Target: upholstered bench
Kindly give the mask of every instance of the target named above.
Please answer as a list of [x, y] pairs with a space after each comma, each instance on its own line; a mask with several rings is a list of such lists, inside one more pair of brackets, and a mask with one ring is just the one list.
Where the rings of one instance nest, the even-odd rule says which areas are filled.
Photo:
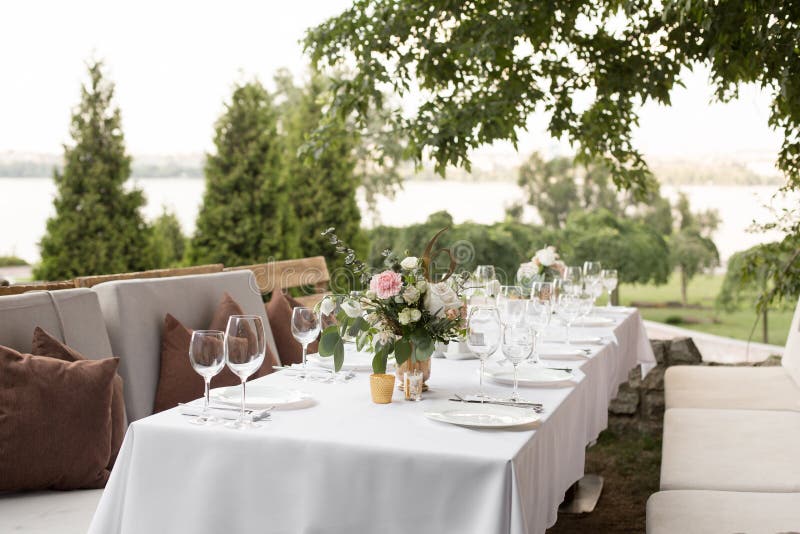
[[781, 532], [797, 532], [800, 528], [800, 493], [761, 493], [692, 490], [688, 491], [663, 491], [653, 494], [647, 502], [647, 534], [697, 534], [745, 532], [749, 534], [771, 534]]
[[673, 408], [665, 412], [660, 486], [662, 490], [681, 490], [694, 489], [751, 492], [800, 492], [800, 461], [798, 461], [797, 448], [800, 441], [800, 413], [787, 411], [687, 409]]
[[783, 410], [800, 411], [800, 301], [799, 301], [792, 320], [782, 360], [782, 365], [777, 367], [677, 366], [668, 368], [665, 375], [665, 409], [682, 408], [742, 409], [751, 410]]
[[132, 422], [152, 414], [159, 377], [161, 348], [161, 336], [165, 316], [168, 312], [188, 328], [205, 329], [224, 294], [228, 293], [242, 308], [245, 313], [262, 316], [266, 331], [266, 340], [272, 353], [278, 355], [258, 286], [251, 270], [237, 271], [166, 278], [111, 281], [96, 285], [93, 289], [98, 296], [113, 351], [120, 359], [120, 372], [125, 382], [125, 397], [128, 419]]
[[[96, 294], [88, 289], [70, 289], [51, 292], [36, 292], [10, 296], [0, 297], [0, 344], [26, 353], [30, 351], [33, 331], [36, 326], [41, 327], [90, 358], [96, 359], [110, 356], [112, 352]], [[49, 491], [0, 494], [0, 532], [81, 534], [86, 532], [103, 490], [77, 490], [73, 491]]]

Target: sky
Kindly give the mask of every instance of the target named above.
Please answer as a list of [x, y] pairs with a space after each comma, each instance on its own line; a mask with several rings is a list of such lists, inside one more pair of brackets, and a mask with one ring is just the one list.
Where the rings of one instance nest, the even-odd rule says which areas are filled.
[[[85, 80], [85, 61], [93, 56], [105, 59], [109, 73], [117, 85], [117, 103], [121, 107], [127, 144], [131, 154], [169, 154], [205, 152], [211, 148], [213, 125], [235, 82], [257, 77], [269, 84], [275, 71], [283, 66], [301, 76], [307, 64], [299, 42], [306, 29], [342, 11], [350, 2], [346, 0], [325, 0], [192, 2], [143, 0], [135, 2], [78, 0], [66, 1], [5, 2], [0, 21], [0, 151], [59, 153], [67, 137], [70, 110], [78, 102], [80, 83]], [[672, 108], [647, 104], [641, 111], [641, 125], [634, 135], [636, 144], [647, 156], [665, 159], [693, 159], [710, 157], [751, 161], [768, 171], [780, 145], [780, 135], [767, 127], [769, 95], [754, 87], [745, 87], [739, 100], [731, 104], [709, 104], [712, 93], [703, 70], [686, 74], [687, 88], [674, 91]], [[545, 117], [532, 117], [529, 131], [522, 135], [520, 146], [522, 156], [536, 149], [548, 154], [569, 152], [569, 146], [550, 138], [545, 132]], [[493, 160], [518, 157], [506, 142], [478, 151], [477, 159]]]

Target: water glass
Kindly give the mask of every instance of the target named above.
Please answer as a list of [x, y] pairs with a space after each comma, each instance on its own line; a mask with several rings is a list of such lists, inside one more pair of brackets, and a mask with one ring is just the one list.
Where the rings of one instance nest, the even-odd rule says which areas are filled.
[[302, 370], [299, 377], [303, 379], [307, 379], [307, 351], [308, 345], [314, 341], [320, 333], [321, 325], [319, 314], [312, 309], [307, 307], [298, 306], [292, 310], [291, 325], [292, 336], [302, 345]]
[[557, 281], [552, 282], [534, 282], [531, 287], [531, 293], [530, 298], [531, 300], [535, 299], [540, 300], [553, 301], [556, 297], [556, 289]]
[[579, 316], [581, 312], [582, 299], [579, 296], [565, 294], [560, 296], [558, 300], [557, 313], [566, 326], [566, 345], [570, 347], [570, 328], [572, 324]]
[[405, 396], [405, 400], [416, 401], [422, 401], [423, 381], [424, 376], [421, 370], [416, 369], [403, 373], [403, 384]]
[[536, 366], [539, 362], [539, 344], [544, 333], [549, 326], [551, 320], [553, 307], [553, 301], [548, 298], [539, 298], [532, 295], [527, 304], [527, 310], [526, 317], [527, 323], [534, 335], [534, 344], [532, 356], [532, 363]]
[[501, 347], [504, 355], [508, 361], [512, 364], [514, 373], [514, 386], [511, 401], [516, 402], [520, 400], [518, 389], [518, 365], [528, 358], [531, 354], [533, 349], [533, 338], [531, 334], [531, 330], [525, 325], [508, 325], [503, 327]]
[[204, 402], [202, 415], [190, 421], [195, 424], [203, 425], [217, 422], [217, 419], [208, 413], [210, 401], [210, 383], [212, 378], [221, 372], [225, 364], [225, 355], [224, 332], [214, 330], [199, 330], [192, 333], [189, 350], [190, 361], [193, 368], [204, 380]]
[[612, 293], [616, 288], [618, 284], [618, 274], [617, 270], [613, 269], [606, 269], [601, 272], [602, 283], [604, 287], [608, 293], [608, 298], [607, 307], [612, 307]]
[[483, 378], [485, 361], [499, 348], [501, 335], [501, 323], [498, 311], [495, 307], [475, 306], [470, 310], [467, 322], [466, 335], [467, 346], [480, 359], [479, 390], [478, 397], [483, 399], [487, 398], [483, 391]]
[[569, 293], [578, 293], [582, 290], [583, 280], [583, 271], [582, 267], [574, 266], [566, 266], [563, 278], [564, 282], [563, 283], [564, 290]]
[[260, 316], [254, 315], [233, 315], [229, 318], [224, 338], [225, 361], [228, 368], [241, 379], [242, 388], [239, 419], [227, 425], [233, 428], [256, 427], [260, 425], [245, 419], [246, 391], [246, 380], [262, 366], [266, 352], [265, 333], [263, 322]]

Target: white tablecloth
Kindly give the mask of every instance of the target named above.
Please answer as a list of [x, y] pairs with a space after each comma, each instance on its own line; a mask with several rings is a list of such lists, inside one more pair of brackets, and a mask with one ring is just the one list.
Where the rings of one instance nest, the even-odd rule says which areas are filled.
[[[196, 427], [175, 409], [132, 423], [89, 531], [96, 534], [177, 532], [206, 533], [398, 533], [477, 534], [540, 533], [555, 522], [558, 506], [568, 488], [583, 475], [585, 448], [606, 427], [608, 402], [633, 365], [654, 360], [637, 313], [622, 317], [613, 330], [618, 342], [596, 347], [592, 357], [583, 362], [572, 387], [523, 389], [524, 397], [544, 403], [545, 412], [539, 425], [507, 429], [475, 430], [431, 421], [422, 415], [430, 399], [446, 399], [455, 392], [474, 392], [477, 386], [477, 361], [435, 360], [424, 402], [404, 402], [399, 391], [389, 406], [371, 403], [366, 372], [346, 384], [301, 383], [277, 372], [260, 380], [306, 390], [313, 395], [317, 403], [306, 409], [278, 411], [258, 429], [236, 431], [221, 427]], [[510, 386], [487, 383], [488, 393], [507, 396]], [[612, 329], [575, 329], [583, 334], [611, 334]]]

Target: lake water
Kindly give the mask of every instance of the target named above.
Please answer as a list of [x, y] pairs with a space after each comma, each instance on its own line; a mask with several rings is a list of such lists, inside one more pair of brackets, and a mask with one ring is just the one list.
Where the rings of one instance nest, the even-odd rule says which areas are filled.
[[[406, 225], [423, 221], [433, 212], [447, 209], [457, 222], [469, 220], [481, 223], [490, 223], [502, 220], [507, 206], [524, 198], [519, 188], [514, 183], [468, 183], [444, 180], [428, 182], [408, 182], [394, 199], [380, 198], [375, 217], [364, 211], [364, 222], [368, 227], [380, 222], [391, 225]], [[686, 192], [694, 209], [718, 209], [722, 223], [714, 238], [724, 260], [733, 253], [759, 243], [780, 239], [780, 233], [756, 234], [746, 232], [753, 221], [768, 222], [772, 219], [768, 206], [777, 188], [771, 186], [680, 186], [680, 190]], [[33, 263], [39, 259], [38, 242], [45, 231], [46, 219], [54, 213], [52, 203], [56, 187], [51, 178], [0, 178], [0, 255], [15, 254]], [[145, 193], [148, 202], [144, 212], [148, 219], [156, 218], [164, 206], [175, 212], [187, 233], [192, 233], [204, 190], [204, 180], [195, 178], [141, 178], [134, 181]], [[797, 205], [798, 196], [773, 202], [774, 207], [789, 206], [792, 201]], [[661, 189], [665, 195], [674, 198], [678, 188], [665, 186]]]

